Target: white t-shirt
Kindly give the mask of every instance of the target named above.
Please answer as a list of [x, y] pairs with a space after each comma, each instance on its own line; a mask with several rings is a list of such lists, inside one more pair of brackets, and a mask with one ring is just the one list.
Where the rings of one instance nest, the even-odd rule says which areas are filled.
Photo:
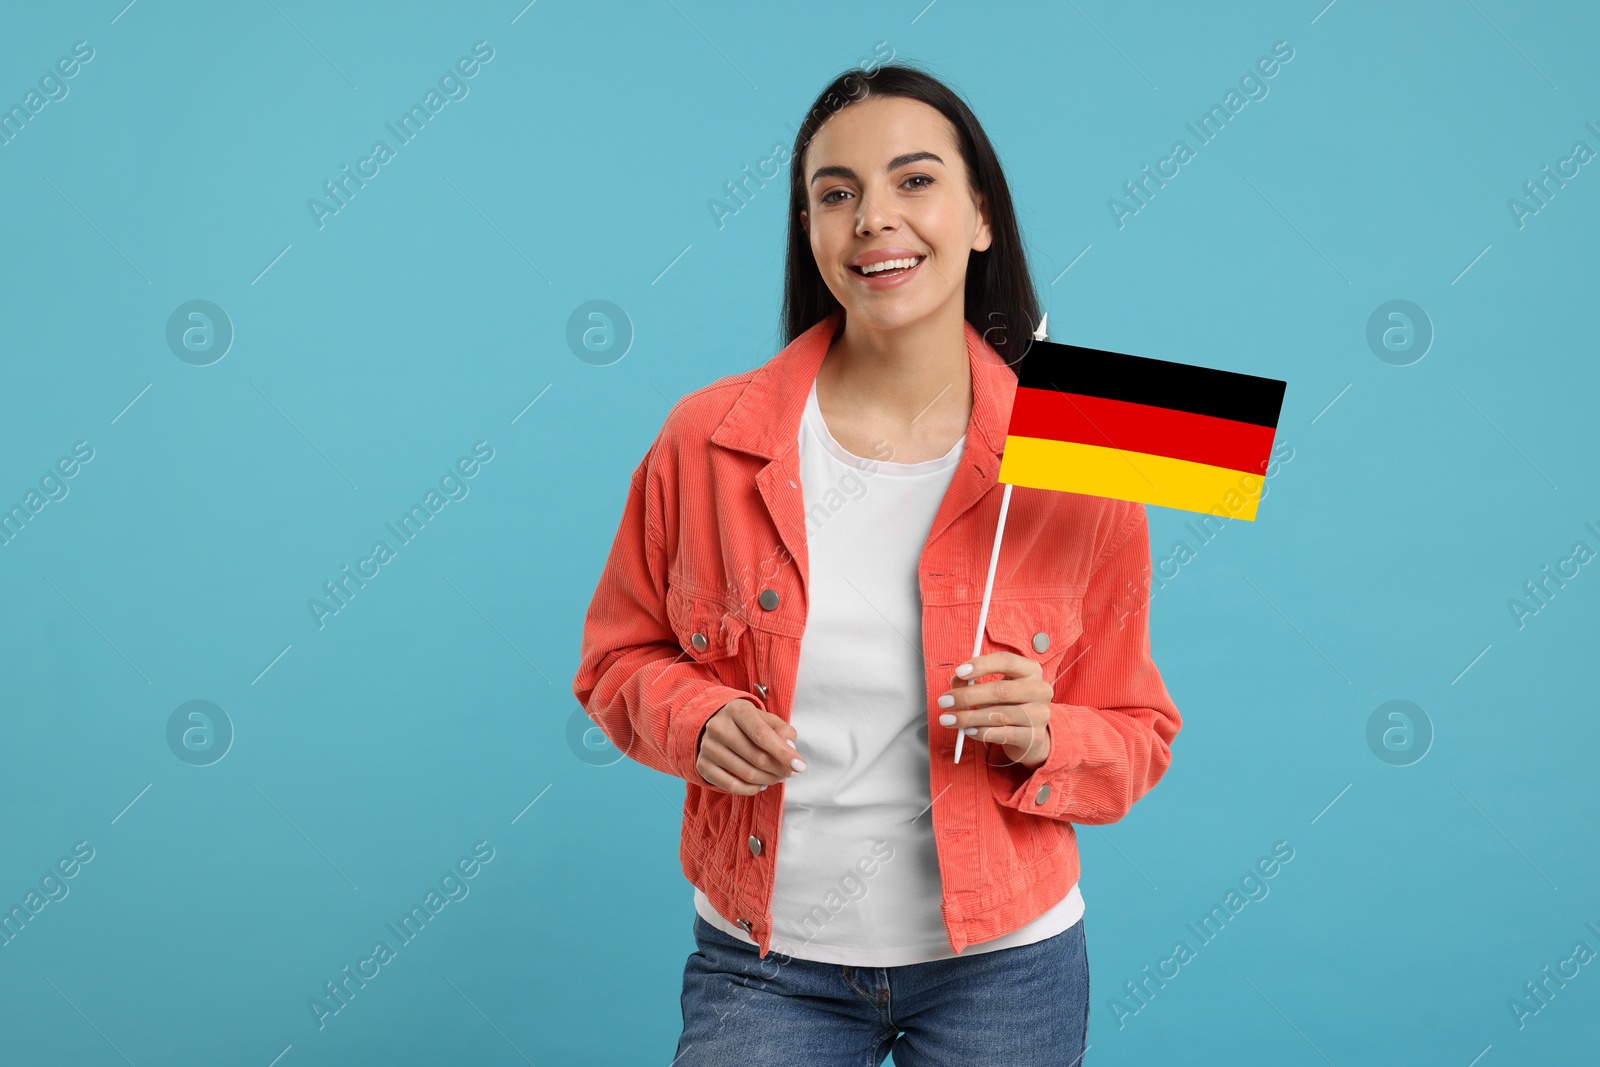
[[[953, 957], [940, 907], [942, 893], [931, 813], [928, 731], [932, 715], [925, 692], [918, 561], [929, 530], [964, 449], [964, 436], [941, 458], [907, 464], [855, 457], [832, 437], [820, 412], [813, 382], [800, 427], [799, 452], [809, 565], [809, 602], [790, 716], [807, 769], [785, 780], [776, 863], [770, 949], [800, 959], [856, 966], [897, 966]], [[1036, 942], [1072, 927], [1085, 908], [1076, 884], [1060, 902], [1018, 931], [964, 947], [963, 956]], [[753, 944], [755, 940], [715, 909], [697, 887], [694, 907], [703, 918], [731, 936]]]

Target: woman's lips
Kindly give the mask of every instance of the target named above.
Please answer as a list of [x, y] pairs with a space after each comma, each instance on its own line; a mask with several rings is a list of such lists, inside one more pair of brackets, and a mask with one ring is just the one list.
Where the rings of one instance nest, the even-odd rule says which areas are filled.
[[859, 283], [870, 289], [879, 290], [893, 288], [904, 284], [917, 274], [927, 257], [920, 257], [913, 267], [870, 275], [862, 275], [853, 269], [849, 272], [856, 278]]

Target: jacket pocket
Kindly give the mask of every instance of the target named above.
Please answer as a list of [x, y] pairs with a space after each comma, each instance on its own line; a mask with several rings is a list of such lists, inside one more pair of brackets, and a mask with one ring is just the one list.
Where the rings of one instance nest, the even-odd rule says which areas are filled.
[[707, 854], [707, 863], [723, 865], [723, 842], [733, 821], [732, 816], [735, 797], [728, 793], [691, 784], [686, 794], [684, 808], [684, 823], [687, 833], [692, 831]]
[[986, 642], [996, 650], [1008, 651], [1040, 663], [1043, 678], [1054, 687], [1062, 671], [1071, 667], [1066, 655], [1082, 633], [1082, 597], [1012, 597], [991, 600], [985, 626]]
[[697, 662], [712, 666], [722, 675], [720, 664], [737, 656], [742, 646], [748, 643], [746, 622], [737, 614], [730, 611], [724, 598], [718, 595], [700, 593], [669, 584], [666, 599], [668, 621], [683, 651]]

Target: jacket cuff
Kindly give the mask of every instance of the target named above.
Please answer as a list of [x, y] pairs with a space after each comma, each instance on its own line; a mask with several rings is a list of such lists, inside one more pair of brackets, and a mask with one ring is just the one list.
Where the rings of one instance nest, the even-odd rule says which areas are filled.
[[1008, 794], [1000, 797], [1001, 802], [1017, 810], [1052, 818], [1060, 818], [1069, 801], [1069, 777], [1082, 763], [1082, 746], [1075, 741], [1075, 724], [1078, 716], [1094, 713], [1089, 709], [1079, 705], [1050, 702], [1051, 714], [1045, 726], [1051, 743], [1046, 760], [1031, 770], [1019, 764], [1009, 766], [1014, 778], [1022, 776], [1021, 784]]
[[675, 776], [685, 779], [688, 783], [705, 788], [714, 788], [704, 780], [696, 769], [702, 728], [727, 703], [736, 699], [745, 699], [764, 711], [768, 710], [764, 702], [754, 694], [721, 685], [713, 685], [706, 688], [683, 704], [678, 710], [672, 721], [668, 741], [669, 755]]

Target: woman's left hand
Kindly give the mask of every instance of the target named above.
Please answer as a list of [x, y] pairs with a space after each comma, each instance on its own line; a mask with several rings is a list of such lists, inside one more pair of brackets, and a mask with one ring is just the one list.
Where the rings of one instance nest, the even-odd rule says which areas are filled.
[[[973, 668], [964, 676], [952, 675], [952, 689], [938, 699], [941, 725], [958, 729], [976, 728], [968, 735], [975, 740], [1001, 745], [1011, 761], [1026, 767], [1036, 767], [1047, 759], [1052, 745], [1047, 728], [1053, 687], [1043, 679], [1040, 663], [1011, 652], [994, 652], [974, 657], [962, 665]], [[996, 674], [1003, 676], [987, 682], [966, 685], [967, 679]]]

